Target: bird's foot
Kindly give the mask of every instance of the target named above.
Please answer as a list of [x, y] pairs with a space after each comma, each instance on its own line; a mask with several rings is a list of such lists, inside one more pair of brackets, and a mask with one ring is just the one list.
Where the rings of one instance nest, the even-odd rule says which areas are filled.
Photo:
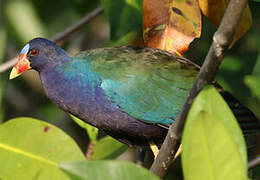
[[181, 153], [182, 149], [182, 145], [181, 143], [174, 157], [174, 161]]
[[[151, 141], [149, 142], [150, 148], [152, 151], [154, 155], [154, 158], [155, 160], [159, 152], [159, 148], [158, 147], [154, 142], [155, 141]], [[175, 160], [181, 153], [182, 149], [182, 145], [181, 143], [174, 157]]]
[[157, 146], [154, 141], [151, 141], [149, 142], [150, 148], [152, 151], [154, 155], [154, 158], [155, 160], [159, 152], [159, 148]]

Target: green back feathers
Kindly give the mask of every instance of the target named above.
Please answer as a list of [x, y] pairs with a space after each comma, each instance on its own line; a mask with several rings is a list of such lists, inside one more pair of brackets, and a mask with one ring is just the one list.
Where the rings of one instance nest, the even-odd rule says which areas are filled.
[[88, 59], [88, 60], [92, 66], [93, 72], [99, 75], [101, 83], [100, 85], [105, 92], [109, 100], [128, 114], [142, 121], [150, 123], [156, 123], [169, 124], [173, 122], [186, 98], [198, 72], [198, 68], [190, 63], [180, 58], [178, 58], [166, 52], [155, 49], [147, 48], [121, 47], [116, 48], [107, 48], [91, 50], [81, 54], [77, 59]]

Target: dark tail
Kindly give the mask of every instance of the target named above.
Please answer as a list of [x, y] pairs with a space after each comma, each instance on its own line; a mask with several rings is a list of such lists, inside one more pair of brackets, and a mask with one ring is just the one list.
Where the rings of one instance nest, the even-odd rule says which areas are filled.
[[227, 103], [234, 114], [242, 130], [245, 137], [247, 143], [247, 147], [250, 148], [255, 146], [257, 142], [257, 136], [259, 136], [260, 134], [260, 129], [259, 122], [255, 115], [247, 108], [244, 106], [235, 98], [229, 93], [225, 91], [221, 91], [220, 93]]
[[235, 98], [229, 93], [225, 91], [221, 91], [223, 92], [220, 92], [222, 96], [226, 101], [237, 119], [244, 134], [244, 135], [248, 135], [253, 134], [260, 133], [260, 129], [259, 122], [255, 115], [247, 108], [244, 106]]
[[[243, 105], [235, 98], [229, 93], [226, 91], [221, 90], [223, 89], [219, 89], [220, 93], [227, 103], [235, 116], [241, 128], [247, 143], [247, 147], [249, 148], [254, 147], [257, 143], [258, 140], [257, 140], [260, 135], [260, 127], [259, 122], [255, 115], [247, 108]], [[157, 125], [168, 130], [170, 125], [158, 124]]]

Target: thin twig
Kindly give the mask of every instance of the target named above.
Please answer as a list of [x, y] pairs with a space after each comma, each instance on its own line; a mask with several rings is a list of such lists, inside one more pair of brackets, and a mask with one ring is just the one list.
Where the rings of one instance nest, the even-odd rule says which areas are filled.
[[213, 37], [213, 41], [211, 45], [210, 49], [206, 57], [202, 67], [190, 92], [176, 119], [176, 121], [170, 128], [162, 146], [156, 159], [153, 163], [150, 169], [154, 174], [161, 178], [165, 177], [167, 170], [173, 161], [176, 152], [179, 146], [185, 121], [188, 113], [193, 101], [196, 96], [204, 86], [211, 83], [214, 79], [216, 73], [221, 63], [225, 53], [232, 41], [234, 35], [235, 29], [242, 15], [244, 9], [247, 3], [247, 0], [231, 0], [227, 8], [223, 18], [219, 27]]
[[52, 39], [52, 41], [57, 42], [55, 43], [59, 44], [66, 40], [66, 39], [77, 31], [86, 24], [92, 20], [100, 14], [103, 13], [103, 7], [99, 6], [91, 12], [89, 13], [84, 17], [76, 23], [69, 27], [63, 31], [55, 35]]
[[248, 170], [249, 170], [259, 165], [260, 165], [260, 157], [259, 156], [255, 158], [250, 161], [249, 160], [248, 166]]
[[[92, 20], [100, 14], [103, 13], [103, 8], [100, 6], [99, 6], [76, 23], [72, 25], [63, 31], [55, 35], [51, 40], [55, 42], [59, 45], [62, 45], [68, 38], [69, 37], [76, 32], [82, 27], [86, 24]], [[0, 65], [0, 73], [2, 73], [14, 66], [17, 61], [18, 57], [15, 57], [11, 59]]]

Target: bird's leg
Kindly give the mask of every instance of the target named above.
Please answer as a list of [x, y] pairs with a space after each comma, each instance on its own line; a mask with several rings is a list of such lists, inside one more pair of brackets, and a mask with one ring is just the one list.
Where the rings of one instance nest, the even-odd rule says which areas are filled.
[[152, 151], [154, 155], [154, 158], [155, 160], [159, 152], [159, 148], [157, 146], [154, 141], [151, 141], [149, 142], [150, 148]]
[[136, 160], [136, 164], [141, 165], [139, 166], [143, 166], [144, 162], [144, 160], [146, 152], [146, 148], [145, 147], [141, 147], [138, 151], [138, 155]]
[[[154, 142], [155, 141], [151, 141], [149, 142], [150, 148], [152, 151], [154, 155], [154, 158], [155, 160], [159, 152], [159, 148], [157, 146]], [[178, 149], [174, 157], [175, 160], [181, 153], [182, 149], [182, 144], [181, 144]]]
[[182, 149], [182, 145], [181, 143], [174, 157], [174, 161], [181, 153]]

